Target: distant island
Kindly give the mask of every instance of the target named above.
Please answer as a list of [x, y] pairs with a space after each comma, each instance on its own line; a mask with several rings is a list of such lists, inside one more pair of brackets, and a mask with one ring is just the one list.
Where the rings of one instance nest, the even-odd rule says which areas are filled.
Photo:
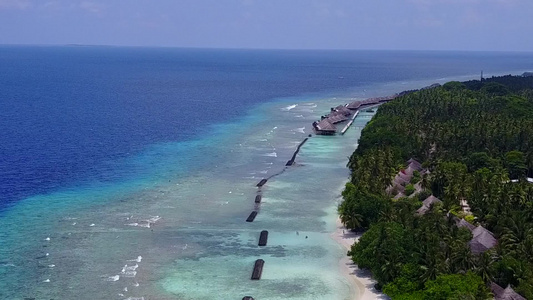
[[358, 147], [349, 160], [351, 179], [343, 192], [343, 201], [338, 208], [341, 221], [350, 230], [364, 232], [348, 254], [359, 267], [370, 270], [377, 283], [375, 287], [394, 299], [529, 299], [533, 299], [533, 168], [533, 73], [527, 72], [520, 76], [505, 76], [462, 82], [449, 82], [443, 85], [399, 95], [394, 100], [382, 105], [362, 133]]

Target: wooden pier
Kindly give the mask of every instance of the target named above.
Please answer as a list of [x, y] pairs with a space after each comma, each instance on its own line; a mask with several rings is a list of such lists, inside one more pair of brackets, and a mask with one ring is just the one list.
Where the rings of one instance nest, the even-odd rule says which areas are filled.
[[257, 211], [252, 211], [249, 216], [246, 220], [246, 222], [253, 222], [258, 213]]
[[259, 243], [258, 241], [258, 246], [265, 246], [267, 245], [268, 235], [268, 231], [264, 230], [260, 233]]
[[346, 134], [345, 133], [353, 123], [355, 119], [359, 113], [359, 110], [357, 110], [351, 119], [346, 126], [342, 129], [341, 134], [342, 135]]
[[256, 259], [255, 263], [251, 278], [253, 280], [260, 280], [261, 277], [264, 264], [264, 260], [260, 259]]

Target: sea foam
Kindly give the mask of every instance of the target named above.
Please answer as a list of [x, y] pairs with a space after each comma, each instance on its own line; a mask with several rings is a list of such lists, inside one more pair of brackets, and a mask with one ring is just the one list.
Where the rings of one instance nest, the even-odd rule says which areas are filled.
[[292, 104], [294, 105], [290, 105], [286, 107], [282, 108], [282, 110], [287, 111], [289, 111], [295, 108], [296, 106], [297, 108], [297, 104]]

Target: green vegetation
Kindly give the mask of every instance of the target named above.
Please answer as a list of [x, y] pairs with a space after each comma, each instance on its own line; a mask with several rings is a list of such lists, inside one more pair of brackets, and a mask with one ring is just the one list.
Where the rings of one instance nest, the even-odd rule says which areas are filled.
[[404, 192], [406, 196], [409, 196], [415, 192], [415, 186], [414, 188], [413, 184], [409, 184], [405, 187], [405, 191]]
[[[488, 283], [492, 281], [504, 287], [510, 285], [523, 296], [533, 299], [533, 184], [527, 183], [526, 176], [533, 177], [533, 77], [504, 76], [492, 78], [483, 81], [451, 82], [437, 88], [419, 91], [402, 96], [382, 106], [363, 131], [358, 148], [351, 157], [348, 166], [352, 172], [351, 181], [343, 192], [344, 202], [338, 207], [342, 222], [350, 229], [367, 229], [359, 241], [353, 245], [349, 254], [360, 267], [371, 270], [380, 287], [394, 299], [486, 299], [489, 294]], [[404, 193], [408, 196], [414, 192], [413, 184], [418, 182], [423, 190], [412, 197], [406, 197], [393, 201], [387, 191], [394, 176], [405, 166], [408, 158], [416, 158], [431, 172], [414, 174]], [[473, 238], [468, 228], [457, 228], [455, 215], [465, 217], [468, 222], [482, 226], [493, 232], [498, 241], [498, 246], [480, 254], [472, 253], [468, 243]], [[422, 215], [416, 213], [422, 201], [432, 194], [443, 201]], [[467, 200], [473, 214], [462, 213], [461, 200]]]
[[490, 295], [487, 290], [483, 281], [480, 277], [471, 272], [464, 274], [452, 274], [440, 275], [434, 280], [430, 280], [425, 283], [424, 288], [420, 290], [415, 288], [412, 280], [406, 280], [402, 278], [394, 283], [386, 286], [383, 291], [394, 299], [407, 299], [411, 300], [415, 299], [426, 300], [471, 299], [490, 299]]

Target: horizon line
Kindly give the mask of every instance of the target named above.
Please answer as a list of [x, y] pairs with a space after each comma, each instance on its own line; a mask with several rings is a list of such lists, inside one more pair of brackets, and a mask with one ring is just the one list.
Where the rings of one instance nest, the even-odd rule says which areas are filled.
[[210, 50], [255, 50], [260, 51], [264, 50], [281, 51], [380, 51], [403, 52], [481, 52], [504, 53], [533, 53], [533, 50], [484, 50], [450, 49], [396, 49], [362, 48], [271, 48], [249, 47], [210, 47], [188, 46], [172, 46], [150, 45], [122, 45], [100, 44], [87, 44], [71, 43], [51, 44], [17, 43], [0, 43], [0, 46], [23, 46], [46, 47], [97, 47], [120, 48], [150, 48], [173, 49], [187, 49]]

